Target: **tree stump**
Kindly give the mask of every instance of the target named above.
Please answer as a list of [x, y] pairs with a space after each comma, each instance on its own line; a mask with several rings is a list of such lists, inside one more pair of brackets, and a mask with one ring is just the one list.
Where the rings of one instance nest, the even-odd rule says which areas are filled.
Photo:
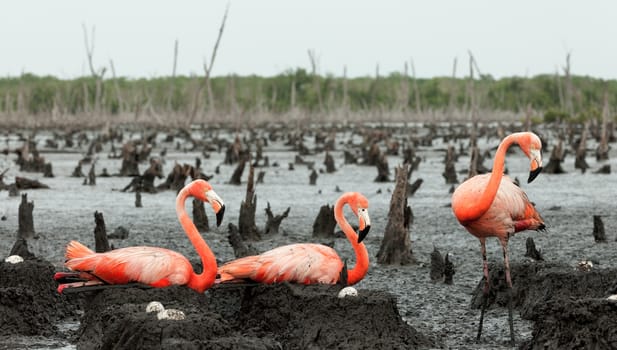
[[33, 201], [29, 202], [27, 200], [27, 193], [21, 194], [21, 202], [18, 209], [18, 238], [29, 239], [33, 238], [38, 239], [38, 235], [36, 235], [34, 228], [32, 215], [34, 206]]
[[280, 224], [282, 220], [288, 216], [290, 209], [290, 207], [287, 208], [286, 211], [279, 215], [274, 216], [271, 210], [270, 204], [268, 201], [265, 211], [267, 215], [267, 220], [264, 232], [266, 234], [277, 234], [279, 231]]
[[11, 183], [13, 184], [9, 184], [8, 187], [9, 197], [14, 197], [18, 196], [20, 192], [15, 183]]
[[458, 183], [458, 180], [456, 172], [455, 163], [455, 156], [456, 158], [454, 146], [449, 145], [445, 158], [445, 171], [441, 175], [445, 178], [446, 184], [454, 184]]
[[453, 283], [453, 275], [455, 274], [455, 270], [454, 265], [450, 260], [449, 258], [450, 254], [446, 253], [444, 265], [444, 283], [450, 285], [454, 284]]
[[318, 178], [318, 174], [315, 169], [313, 169], [309, 177], [309, 185], [316, 185], [316, 179]]
[[104, 220], [103, 213], [95, 211], [94, 215], [95, 221], [95, 226], [94, 232], [95, 240], [95, 252], [100, 253], [105, 252], [111, 250], [107, 237], [106, 229]]
[[430, 277], [431, 281], [435, 282], [439, 281], [443, 278], [445, 269], [445, 262], [443, 257], [439, 251], [435, 246], [433, 251], [430, 255], [431, 259], [430, 272]]
[[600, 243], [606, 243], [607, 241], [603, 222], [600, 216], [598, 215], [593, 215], [593, 234], [595, 242]]
[[318, 214], [314, 221], [313, 226], [313, 232], [312, 236], [322, 238], [335, 238], [335, 229], [337, 224], [335, 219], [334, 212], [334, 208], [327, 205], [323, 205], [320, 209]]
[[326, 172], [328, 173], [332, 173], [336, 171], [336, 169], [333, 157], [332, 156], [329, 152], [326, 151], [325, 160], [324, 159], [324, 164], [326, 167]]
[[49, 189], [49, 186], [42, 183], [37, 180], [34, 180], [23, 177], [16, 176], [15, 179], [15, 184], [17, 188], [21, 190], [26, 189]]
[[404, 165], [398, 167], [396, 178], [396, 184], [391, 198], [387, 224], [385, 230], [384, 235], [377, 257], [378, 263], [385, 264], [397, 264], [404, 265], [412, 263], [415, 261], [412, 254], [410, 237], [409, 236], [409, 228], [404, 226], [405, 220], [405, 213], [407, 201], [406, 188], [407, 190], [407, 176], [408, 166]]
[[256, 255], [260, 253], [249, 243], [245, 243], [240, 234], [238, 227], [232, 223], [228, 223], [228, 240], [233, 249], [236, 258], [241, 258], [247, 256]]
[[260, 240], [261, 238], [257, 227], [255, 223], [255, 215], [257, 202], [257, 198], [255, 194], [254, 181], [254, 168], [250, 165], [245, 200], [241, 204], [239, 216], [239, 224], [238, 226], [240, 234], [244, 240]]
[[387, 158], [385, 154], [380, 154], [380, 155], [376, 163], [377, 170], [378, 174], [374, 181], [375, 182], [388, 182], [390, 181], [389, 177], [390, 173]]
[[43, 176], [47, 178], [52, 178], [54, 177], [52, 168], [52, 164], [49, 162], [47, 163], [45, 163], [43, 171]]
[[192, 202], [193, 206], [193, 212], [192, 210], [193, 217], [193, 221], [195, 225], [199, 232], [209, 232], [209, 224], [207, 216], [205, 210], [204, 202], [194, 198]]
[[407, 189], [406, 194], [407, 192], [407, 197], [409, 197], [413, 196], [418, 189], [419, 189], [423, 182], [423, 179], [419, 178], [420, 179], [416, 179], [413, 184], [407, 184]]
[[71, 177], [84, 177], [85, 175], [83, 174], [82, 167], [82, 160], [78, 161], [78, 164], [74, 169], [71, 175]]
[[526, 241], [526, 251], [525, 256], [537, 261], [542, 261], [544, 260], [542, 255], [541, 252], [536, 249], [535, 243], [532, 237], [528, 237]]
[[264, 183], [265, 171], [259, 171], [257, 177], [256, 183], [258, 184], [262, 184]]
[[92, 186], [96, 185], [95, 165], [95, 162], [93, 162], [89, 171], [88, 176], [88, 185]]
[[565, 157], [565, 151], [563, 148], [563, 141], [559, 139], [559, 142], [554, 146], [549, 159], [549, 163], [544, 167], [543, 172], [549, 174], [562, 174], [567, 172], [562, 168], [561, 164]]
[[142, 199], [141, 192], [139, 189], [135, 191], [135, 207], [140, 208], [142, 207]]
[[235, 169], [229, 181], [229, 184], [238, 185], [242, 184], [241, 183], [241, 179], [245, 166], [246, 162], [243, 158], [238, 164]]
[[579, 142], [576, 152], [574, 167], [581, 170], [581, 173], [585, 173], [589, 166], [586, 161], [587, 139], [587, 133], [588, 123], [586, 123]]

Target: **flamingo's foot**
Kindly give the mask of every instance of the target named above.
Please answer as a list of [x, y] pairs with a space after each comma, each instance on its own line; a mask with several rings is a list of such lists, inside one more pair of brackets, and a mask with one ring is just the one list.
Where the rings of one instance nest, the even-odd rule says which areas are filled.
[[115, 288], [134, 288], [149, 289], [153, 287], [151, 286], [140, 283], [116, 284], [106, 284], [102, 282], [98, 281], [87, 281], [85, 282], [80, 282], [61, 284], [58, 288], [58, 292], [66, 294], [101, 290]]

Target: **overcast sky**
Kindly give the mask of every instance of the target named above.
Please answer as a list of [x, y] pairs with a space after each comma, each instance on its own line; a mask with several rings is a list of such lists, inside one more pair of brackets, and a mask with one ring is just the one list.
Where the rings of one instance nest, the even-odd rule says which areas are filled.
[[[468, 50], [472, 51], [482, 72], [497, 78], [507, 76], [530, 76], [546, 73], [553, 74], [565, 64], [565, 56], [570, 51], [572, 74], [617, 79], [617, 1], [525, 0], [512, 1], [482, 0], [475, 1], [349, 0], [231, 0], [229, 15], [212, 73], [214, 76], [231, 74], [272, 76], [293, 68], [310, 66], [307, 50], [312, 48], [318, 56], [318, 73], [341, 76], [345, 65], [349, 76], [374, 75], [377, 63], [382, 76], [403, 69], [404, 62], [413, 59], [417, 77], [451, 76], [454, 58], [458, 59], [457, 76], [468, 75]], [[203, 60], [210, 57], [227, 1], [194, 1], [122, 0], [90, 1], [82, 0], [18, 0], [4, 3], [0, 12], [0, 76], [17, 76], [24, 72], [68, 78], [89, 74], [84, 44], [82, 25], [95, 29], [94, 63], [96, 67], [108, 66], [113, 59], [117, 75], [136, 78], [171, 75], [174, 40], [179, 40], [178, 74], [203, 74]]]

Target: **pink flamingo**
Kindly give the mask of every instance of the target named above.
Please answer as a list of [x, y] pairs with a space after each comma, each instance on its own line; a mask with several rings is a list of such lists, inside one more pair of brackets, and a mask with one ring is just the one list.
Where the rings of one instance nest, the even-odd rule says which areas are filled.
[[[257, 282], [269, 284], [286, 281], [304, 284], [333, 284], [340, 283], [352, 285], [360, 281], [367, 274], [369, 262], [367, 249], [362, 241], [366, 236], [370, 228], [370, 221], [368, 213], [368, 200], [362, 194], [355, 192], [346, 192], [337, 201], [334, 209], [335, 219], [352, 245], [356, 256], [356, 263], [353, 269], [347, 270], [344, 263], [334, 249], [320, 244], [292, 244], [278, 247], [258, 255], [244, 257], [227, 263], [219, 268], [220, 282], [236, 281], [248, 279]], [[343, 216], [343, 207], [347, 203], [359, 220], [359, 236]]]
[[530, 174], [527, 182], [532, 182], [541, 171], [542, 167], [541, 150], [542, 145], [538, 136], [530, 132], [519, 132], [505, 137], [498, 147], [493, 164], [493, 168], [490, 174], [477, 175], [462, 183], [454, 192], [452, 198], [452, 209], [459, 222], [472, 234], [480, 240], [484, 276], [483, 301], [477, 337], [479, 341], [481, 334], [484, 315], [486, 309], [489, 289], [489, 275], [485, 242], [487, 237], [497, 237], [501, 244], [503, 251], [506, 281], [508, 286], [509, 299], [508, 306], [511, 343], [515, 343], [512, 313], [512, 286], [507, 247], [508, 239], [517, 232], [525, 230], [544, 230], [545, 226], [542, 218], [521, 188], [514, 184], [510, 178], [503, 175], [504, 162], [507, 149], [513, 144], [518, 144], [530, 161]]
[[57, 280], [77, 277], [85, 281], [60, 284], [57, 292], [61, 293], [66, 288], [72, 288], [105, 284], [118, 285], [134, 282], [142, 283], [154, 287], [166, 287], [172, 285], [186, 285], [198, 292], [203, 292], [213, 284], [216, 277], [217, 265], [215, 257], [186, 212], [185, 207], [185, 200], [190, 196], [211, 204], [216, 214], [217, 226], [221, 223], [224, 213], [225, 206], [222, 200], [212, 189], [211, 185], [203, 180], [195, 180], [187, 185], [178, 193], [176, 201], [176, 209], [178, 218], [188, 237], [200, 256], [203, 266], [203, 271], [200, 275], [194, 272], [191, 264], [186, 257], [174, 251], [157, 247], [140, 246], [117, 249], [102, 253], [96, 253], [77, 241], [72, 241], [67, 245], [65, 266], [74, 272], [59, 272], [53, 276]]

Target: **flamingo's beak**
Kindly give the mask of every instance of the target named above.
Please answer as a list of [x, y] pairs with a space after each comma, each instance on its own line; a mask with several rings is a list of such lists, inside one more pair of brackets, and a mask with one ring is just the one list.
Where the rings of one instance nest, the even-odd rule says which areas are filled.
[[534, 149], [530, 151], [531, 164], [530, 165], [530, 172], [528, 180], [528, 183], [531, 183], [540, 173], [542, 169], [542, 160], [540, 151]]
[[367, 235], [370, 229], [370, 219], [368, 214], [368, 210], [365, 208], [360, 208], [358, 211], [359, 224], [358, 243], [361, 243], [363, 240]]
[[211, 205], [216, 215], [217, 228], [222, 222], [225, 210], [225, 205], [222, 199], [212, 190], [209, 190], [211, 191], [206, 192], [206, 197], [208, 201]]

